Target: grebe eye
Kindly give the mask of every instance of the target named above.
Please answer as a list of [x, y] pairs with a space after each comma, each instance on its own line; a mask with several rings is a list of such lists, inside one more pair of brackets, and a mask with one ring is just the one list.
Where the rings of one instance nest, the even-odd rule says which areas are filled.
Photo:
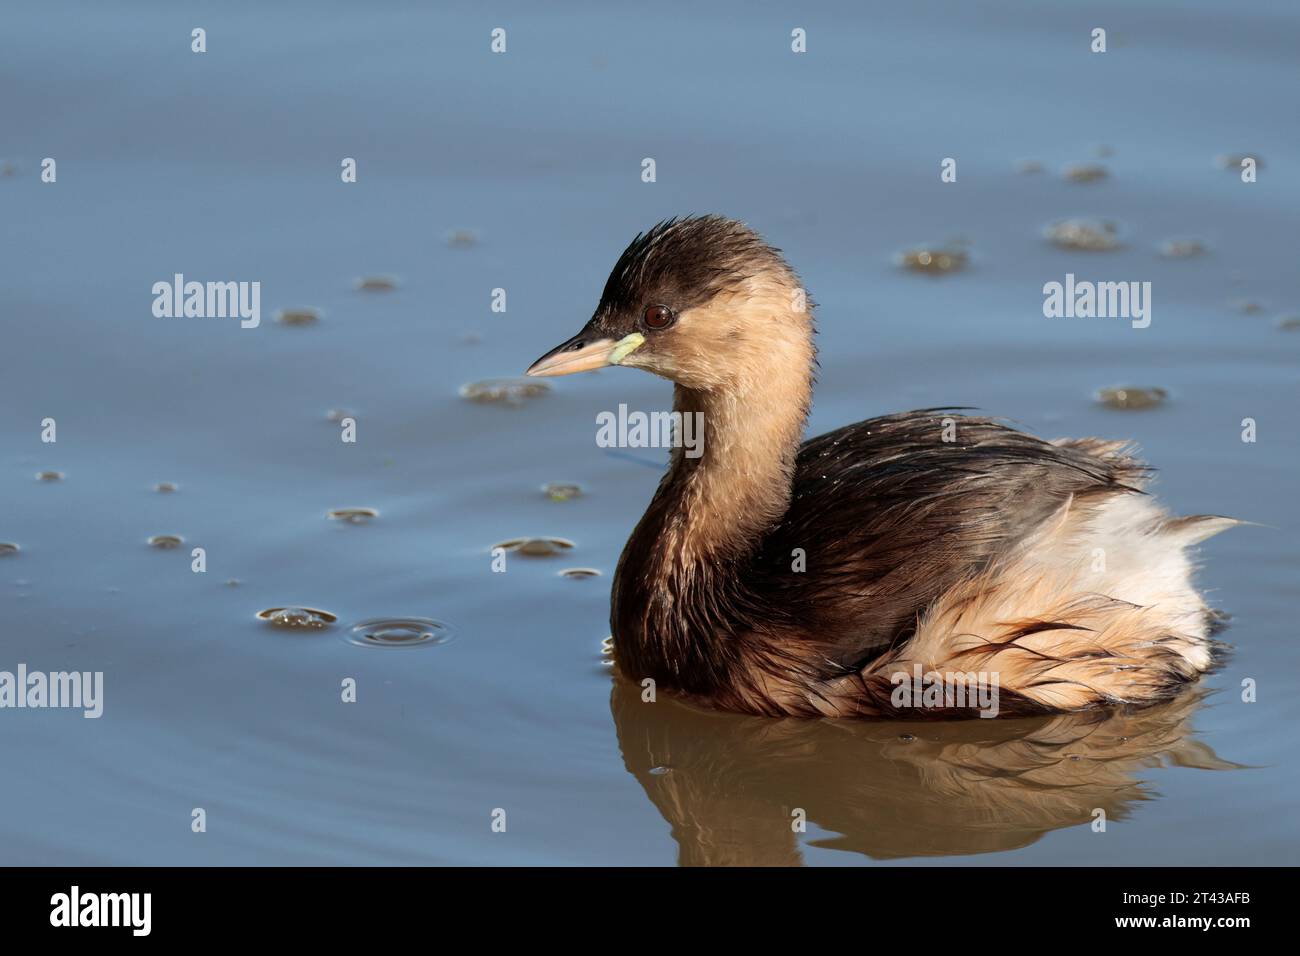
[[646, 308], [644, 315], [644, 323], [647, 328], [658, 330], [664, 329], [672, 325], [676, 317], [675, 313], [668, 307], [663, 305], [652, 305]]

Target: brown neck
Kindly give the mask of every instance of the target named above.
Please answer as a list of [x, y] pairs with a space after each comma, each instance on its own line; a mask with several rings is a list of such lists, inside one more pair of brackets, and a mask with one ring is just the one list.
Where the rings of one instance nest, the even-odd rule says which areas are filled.
[[724, 386], [707, 389], [675, 387], [674, 410], [684, 416], [698, 414], [704, 425], [694, 431], [703, 454], [692, 458], [682, 446], [673, 448], [670, 468], [624, 550], [615, 578], [611, 622], [619, 666], [633, 679], [652, 677], [688, 692], [708, 693], [713, 683], [725, 683], [731, 657], [740, 649], [726, 637], [745, 629], [744, 621], [760, 606], [762, 596], [748, 593], [746, 567], [766, 532], [783, 517], [789, 506], [796, 459], [811, 400], [813, 355], [810, 332], [793, 348], [770, 349], [762, 366], [756, 360]]
[[[657, 492], [650, 511], [663, 510], [665, 539], [659, 543], [677, 566], [703, 561], [741, 557], [749, 553], [767, 529], [780, 520], [788, 508], [795, 462], [804, 429], [811, 395], [810, 370], [802, 370], [799, 382], [787, 381], [783, 385], [772, 378], [759, 377], [721, 389], [697, 390], [678, 385], [674, 392], [674, 412], [693, 417], [700, 455], [692, 458], [684, 447], [673, 448], [669, 473]], [[782, 369], [782, 379], [792, 379], [791, 370]]]

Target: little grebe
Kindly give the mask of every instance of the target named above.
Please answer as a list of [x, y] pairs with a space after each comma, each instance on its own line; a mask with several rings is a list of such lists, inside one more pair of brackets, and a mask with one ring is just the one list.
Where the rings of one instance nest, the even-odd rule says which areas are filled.
[[901, 710], [891, 696], [905, 674], [996, 674], [1002, 717], [1162, 700], [1212, 666], [1214, 614], [1194, 588], [1186, 548], [1236, 523], [1219, 516], [1170, 517], [1140, 490], [1150, 473], [1121, 443], [1091, 438], [1042, 441], [985, 418], [935, 408], [873, 418], [803, 442], [815, 375], [814, 318], [799, 279], [780, 254], [744, 224], [709, 215], [662, 222], [631, 242], [613, 268], [594, 316], [579, 333], [531, 365], [528, 375], [561, 375], [611, 365], [638, 367], [674, 381], [674, 412], [704, 414], [703, 452], [674, 447], [668, 471], [622, 553], [613, 583], [611, 623], [617, 665], [625, 675], [716, 708], [768, 715], [896, 717], [973, 716], [975, 711], [947, 706]]

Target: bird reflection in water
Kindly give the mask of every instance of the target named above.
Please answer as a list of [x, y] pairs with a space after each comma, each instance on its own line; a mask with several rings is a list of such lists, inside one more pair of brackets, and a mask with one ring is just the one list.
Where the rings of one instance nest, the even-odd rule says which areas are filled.
[[1016, 720], [973, 720], [926, 724], [835, 720], [774, 719], [701, 710], [662, 695], [654, 702], [642, 701], [642, 687], [616, 675], [610, 703], [625, 764], [670, 825], [681, 865], [801, 865], [801, 839], [792, 825], [801, 808], [809, 825], [838, 835], [810, 841], [810, 845], [859, 853], [877, 859], [994, 853], [1029, 846], [1051, 830], [1092, 824], [1102, 810], [1108, 822], [1126, 819], [1138, 803], [1155, 796], [1138, 774], [1149, 767], [1172, 766], [1217, 770], [1239, 768], [1193, 738], [1189, 720], [1209, 691], [1198, 687], [1162, 704], [1140, 709], [1086, 712]]

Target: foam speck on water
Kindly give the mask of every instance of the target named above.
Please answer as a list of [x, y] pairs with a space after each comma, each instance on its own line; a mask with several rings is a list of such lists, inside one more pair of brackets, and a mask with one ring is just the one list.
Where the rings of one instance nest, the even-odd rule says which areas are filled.
[[964, 269], [969, 264], [969, 255], [966, 250], [955, 245], [919, 247], [905, 250], [896, 257], [897, 263], [904, 269], [931, 275], [943, 275]]
[[601, 571], [591, 568], [568, 568], [560, 571], [559, 575], [566, 578], [575, 579], [583, 579], [601, 576]]
[[556, 537], [527, 537], [506, 540], [493, 546], [493, 550], [500, 548], [506, 551], [530, 557], [552, 557], [566, 552], [576, 547], [573, 541]]
[[463, 398], [476, 402], [491, 404], [519, 405], [528, 400], [538, 398], [549, 393], [551, 386], [547, 383], [525, 378], [501, 378], [484, 380], [467, 384], [460, 388], [459, 393]]
[[306, 307], [300, 308], [280, 309], [275, 315], [275, 321], [282, 324], [292, 326], [302, 326], [316, 323], [321, 319], [322, 313], [318, 309]]
[[365, 507], [345, 508], [333, 509], [328, 512], [328, 518], [350, 524], [358, 525], [367, 523], [377, 517], [379, 513], [376, 509]]
[[327, 611], [305, 607], [287, 606], [267, 609], [257, 613], [258, 618], [276, 627], [291, 629], [317, 629], [327, 627], [337, 621], [337, 615]]
[[1067, 166], [1062, 171], [1062, 177], [1068, 182], [1083, 184], [1099, 182], [1109, 177], [1109, 171], [1104, 165], [1093, 163], [1081, 163]]
[[1156, 387], [1115, 386], [1098, 389], [1097, 400], [1108, 408], [1127, 410], [1139, 410], [1152, 408], [1164, 403], [1168, 394], [1166, 390]]
[[552, 482], [542, 486], [542, 493], [551, 500], [560, 502], [567, 501], [580, 497], [585, 493], [582, 486], [576, 483]]
[[1055, 221], [1044, 228], [1044, 235], [1050, 242], [1064, 249], [1090, 251], [1109, 251], [1117, 249], [1121, 246], [1118, 224], [1110, 220], [1098, 219], [1076, 218]]

